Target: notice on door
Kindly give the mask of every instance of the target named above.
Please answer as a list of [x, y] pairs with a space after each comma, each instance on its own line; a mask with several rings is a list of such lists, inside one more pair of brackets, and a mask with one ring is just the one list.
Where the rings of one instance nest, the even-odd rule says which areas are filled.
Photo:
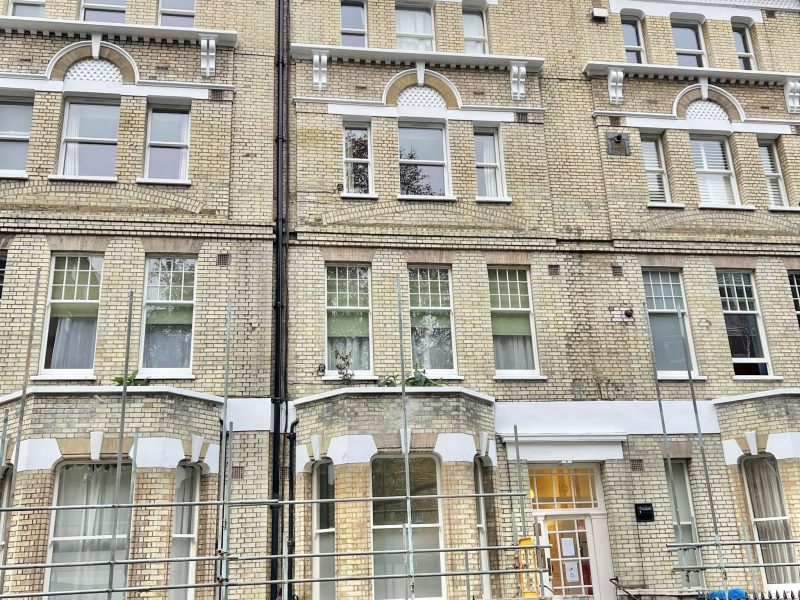
[[565, 577], [566, 581], [571, 583], [580, 582], [579, 562], [575, 561], [568, 561], [564, 563]]
[[575, 549], [574, 538], [565, 537], [561, 539], [561, 552], [562, 556], [567, 557], [575, 556]]

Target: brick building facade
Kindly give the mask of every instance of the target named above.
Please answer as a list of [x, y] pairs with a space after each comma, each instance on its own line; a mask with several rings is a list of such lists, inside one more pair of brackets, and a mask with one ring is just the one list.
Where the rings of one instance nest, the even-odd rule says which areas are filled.
[[[287, 419], [281, 428], [269, 419], [273, 353], [275, 34], [275, 3], [7, 0], [0, 27], [0, 399], [4, 412], [5, 506], [152, 504], [131, 509], [22, 510], [8, 515], [5, 562], [52, 565], [6, 571], [6, 593], [49, 593], [126, 586], [130, 597], [215, 598], [222, 578], [231, 597], [265, 597], [270, 541], [268, 506], [249, 502], [269, 497], [270, 433], [296, 423], [296, 485], [299, 500], [405, 496], [403, 442], [408, 437], [412, 496], [411, 510], [417, 598], [585, 596], [606, 600], [621, 594], [611, 580], [640, 598], [678, 598], [727, 587], [777, 591], [800, 589], [799, 549], [786, 544], [740, 545], [738, 541], [794, 539], [800, 530], [800, 257], [794, 245], [800, 235], [800, 7], [796, 0], [670, 0], [305, 1], [291, 3], [289, 27]], [[295, 551], [345, 555], [295, 560], [298, 598], [403, 598], [405, 501], [358, 501], [296, 506]], [[538, 543], [539, 576], [515, 574], [523, 539]], [[226, 575], [219, 560], [156, 562], [151, 559], [219, 556], [220, 547], [235, 556]], [[219, 465], [222, 415], [232, 423], [229, 462]], [[408, 387], [408, 434], [404, 434], [401, 373], [430, 385]], [[213, 503], [225, 468], [231, 517]], [[715, 545], [679, 552], [669, 542], [713, 542], [718, 535], [725, 570]], [[122, 377], [129, 374], [125, 428], [121, 434]], [[102, 562], [125, 555], [132, 563], [112, 569]], [[80, 567], [51, 566], [80, 560], [101, 563]]]

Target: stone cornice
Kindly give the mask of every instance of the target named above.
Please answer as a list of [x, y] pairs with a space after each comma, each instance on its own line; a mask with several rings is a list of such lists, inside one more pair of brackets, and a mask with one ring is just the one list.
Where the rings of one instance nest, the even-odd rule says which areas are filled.
[[765, 85], [783, 85], [788, 80], [800, 79], [800, 73], [733, 69], [726, 69], [656, 64], [636, 64], [621, 62], [589, 61], [584, 66], [583, 73], [590, 77], [607, 77], [610, 71], [622, 71], [627, 78], [641, 78], [679, 80], [696, 80], [705, 79], [711, 82], [736, 83], [753, 83]]

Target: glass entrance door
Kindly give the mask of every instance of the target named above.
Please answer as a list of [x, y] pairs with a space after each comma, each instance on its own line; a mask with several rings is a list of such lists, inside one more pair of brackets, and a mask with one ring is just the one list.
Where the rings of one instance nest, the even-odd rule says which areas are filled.
[[590, 532], [589, 517], [567, 517], [553, 516], [545, 519], [550, 550], [550, 585], [554, 596], [593, 596], [594, 594]]

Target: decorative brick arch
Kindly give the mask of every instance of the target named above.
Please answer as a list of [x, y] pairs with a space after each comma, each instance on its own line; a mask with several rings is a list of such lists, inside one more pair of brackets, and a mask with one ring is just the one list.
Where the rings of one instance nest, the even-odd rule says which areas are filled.
[[[439, 74], [425, 69], [422, 85], [433, 89], [442, 97], [448, 109], [460, 109], [461, 101], [460, 94], [450, 80]], [[385, 106], [397, 106], [401, 93], [412, 86], [419, 86], [418, 74], [417, 70], [409, 70], [398, 74], [389, 81], [384, 91], [383, 99]]]
[[138, 68], [130, 55], [123, 49], [107, 42], [100, 42], [98, 51], [93, 56], [93, 41], [82, 41], [70, 45], [64, 48], [53, 57], [48, 65], [46, 72], [48, 79], [63, 80], [67, 72], [72, 66], [80, 61], [98, 59], [113, 63], [120, 70], [123, 84], [135, 84], [139, 78]]
[[705, 96], [703, 92], [703, 86], [699, 84], [688, 87], [678, 94], [675, 101], [673, 110], [676, 117], [683, 119], [687, 118], [686, 115], [688, 106], [696, 101], [709, 101], [719, 105], [728, 117], [731, 122], [742, 122], [745, 118], [744, 110], [734, 96], [723, 90], [714, 86], [707, 86]]

